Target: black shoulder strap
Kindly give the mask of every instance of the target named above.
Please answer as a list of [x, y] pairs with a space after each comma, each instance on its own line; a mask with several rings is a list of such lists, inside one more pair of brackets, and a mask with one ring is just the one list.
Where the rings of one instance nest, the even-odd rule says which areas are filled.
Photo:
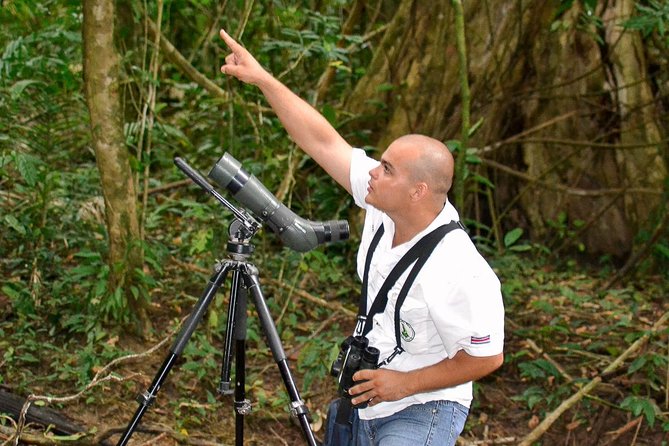
[[401, 289], [396, 301], [394, 319], [396, 343], [396, 351], [401, 351], [401, 331], [400, 310], [407, 296], [410, 289], [418, 274], [434, 250], [441, 239], [447, 234], [453, 230], [459, 228], [464, 230], [464, 226], [458, 221], [452, 221], [447, 224], [443, 225], [424, 237], [421, 241], [429, 237], [431, 240], [426, 241], [424, 248], [406, 279]]
[[382, 224], [374, 235], [369, 247], [368, 250], [364, 267], [363, 278], [359, 306], [358, 317], [364, 317], [366, 312], [368, 283], [369, 271], [373, 254], [384, 232], [384, 225]]
[[[384, 311], [388, 300], [388, 293], [395, 283], [411, 264], [416, 263], [406, 280], [398, 297], [395, 310], [395, 329], [398, 348], [400, 347], [400, 336], [399, 311], [414, 280], [436, 246], [446, 234], [454, 229], [463, 227], [459, 221], [453, 221], [441, 226], [421, 238], [399, 261], [392, 270], [384, 282], [367, 314], [362, 334], [367, 335], [372, 328], [373, 315]], [[378, 233], [383, 232], [383, 226], [377, 232], [368, 251], [366, 261], [361, 294], [365, 299], [360, 301], [359, 316], [365, 318], [366, 301], [369, 270], [374, 249], [378, 244], [378, 240], [374, 243]]]

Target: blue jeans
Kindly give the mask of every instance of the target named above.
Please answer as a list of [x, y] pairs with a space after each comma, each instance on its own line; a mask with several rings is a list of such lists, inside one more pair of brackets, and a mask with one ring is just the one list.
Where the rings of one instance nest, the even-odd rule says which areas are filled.
[[325, 446], [453, 446], [464, 427], [468, 413], [468, 409], [458, 403], [450, 401], [434, 401], [408, 407], [399, 412], [387, 417], [369, 420], [360, 420], [356, 410], [352, 410], [351, 421], [348, 431], [344, 425], [335, 424], [334, 420], [336, 411], [341, 400], [336, 400], [331, 404], [328, 416]]

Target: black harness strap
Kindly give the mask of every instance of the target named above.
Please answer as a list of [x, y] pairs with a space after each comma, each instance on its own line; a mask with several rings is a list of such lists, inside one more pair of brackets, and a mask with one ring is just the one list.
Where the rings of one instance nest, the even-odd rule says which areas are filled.
[[401, 344], [401, 332], [400, 309], [405, 300], [412, 285], [418, 274], [441, 239], [452, 230], [459, 228], [465, 230], [464, 226], [458, 221], [452, 221], [447, 224], [441, 226], [421, 238], [399, 261], [391, 271], [378, 292], [368, 313], [366, 313], [368, 280], [372, 257], [384, 231], [383, 224], [376, 232], [370, 245], [366, 258], [358, 317], [360, 322], [364, 323], [361, 334], [366, 336], [371, 330], [374, 315], [385, 310], [388, 300], [388, 293], [402, 274], [408, 269], [410, 265], [414, 264], [401, 289], [396, 302], [394, 317], [396, 344], [395, 352], [382, 363], [389, 363], [395, 356], [403, 351]]
[[358, 316], [364, 318], [366, 313], [368, 284], [368, 279], [369, 271], [373, 254], [384, 232], [384, 227], [382, 223], [381, 225], [375, 234], [369, 246], [364, 268], [362, 288], [361, 291], [361, 295], [359, 303], [359, 307]]

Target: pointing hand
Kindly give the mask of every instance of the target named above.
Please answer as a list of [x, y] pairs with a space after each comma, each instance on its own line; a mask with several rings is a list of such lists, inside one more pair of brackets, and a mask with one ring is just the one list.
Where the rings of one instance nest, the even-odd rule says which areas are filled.
[[270, 77], [269, 73], [265, 70], [247, 50], [230, 36], [227, 33], [224, 29], [220, 29], [220, 35], [232, 52], [225, 59], [225, 64], [221, 66], [221, 72], [225, 74], [230, 75], [244, 82], [257, 85], [265, 78]]

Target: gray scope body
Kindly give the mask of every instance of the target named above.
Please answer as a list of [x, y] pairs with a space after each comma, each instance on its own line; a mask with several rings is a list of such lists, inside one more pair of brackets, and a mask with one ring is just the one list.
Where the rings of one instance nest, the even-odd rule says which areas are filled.
[[220, 186], [227, 189], [233, 196], [237, 200], [250, 210], [257, 217], [267, 223], [270, 229], [277, 234], [284, 244], [295, 251], [306, 252], [323, 243], [334, 242], [347, 239], [349, 235], [348, 221], [342, 220], [337, 220], [321, 222], [310, 221], [298, 216], [284, 205], [254, 176], [245, 171], [239, 162], [226, 152], [207, 175]]

